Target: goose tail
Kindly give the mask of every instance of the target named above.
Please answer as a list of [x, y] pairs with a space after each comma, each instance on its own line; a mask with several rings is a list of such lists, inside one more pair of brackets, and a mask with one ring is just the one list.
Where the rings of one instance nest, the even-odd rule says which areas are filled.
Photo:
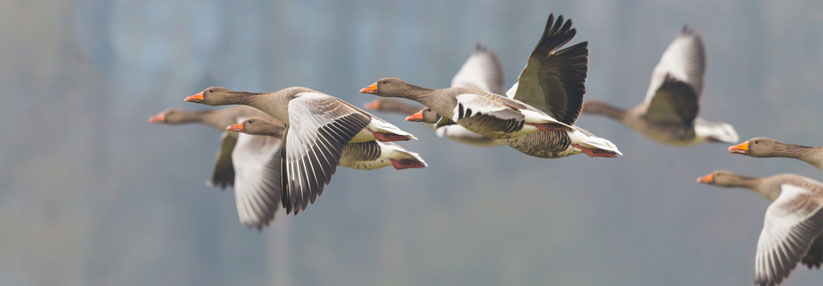
[[622, 156], [623, 155], [615, 144], [606, 139], [598, 137], [583, 129], [575, 126], [575, 130], [571, 131], [570, 136], [572, 143], [583, 148], [580, 148], [582, 152], [593, 157], [615, 157], [618, 155]]
[[724, 122], [712, 122], [697, 118], [695, 121], [695, 133], [697, 137], [706, 138], [709, 142], [732, 143], [737, 143], [739, 140], [739, 136], [733, 126]]

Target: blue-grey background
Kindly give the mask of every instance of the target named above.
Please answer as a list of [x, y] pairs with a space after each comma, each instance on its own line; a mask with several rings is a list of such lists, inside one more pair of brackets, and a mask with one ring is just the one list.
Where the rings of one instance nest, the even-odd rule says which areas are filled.
[[[159, 126], [146, 123], [146, 117], [169, 107], [200, 109], [208, 107], [183, 102], [183, 98], [214, 84], [247, 91], [270, 91], [296, 85], [311, 87], [360, 105], [376, 97], [356, 92], [382, 76], [396, 76], [426, 87], [444, 88], [478, 41], [499, 53], [510, 86], [540, 35], [549, 11], [572, 18], [578, 31], [575, 41], [590, 41], [590, 67], [586, 97], [629, 107], [642, 101], [652, 69], [667, 45], [686, 23], [702, 33], [707, 47], [708, 68], [700, 116], [733, 124], [744, 139], [764, 135], [800, 144], [823, 145], [821, 127], [823, 100], [823, 1], [619, 1], [597, 0], [561, 1], [238, 1], [92, 0], [58, 1], [1, 0], [0, 5], [0, 187], [0, 277], [3, 285], [428, 285], [480, 284], [491, 285], [749, 285], [753, 278], [754, 251], [767, 201], [751, 192], [697, 185], [694, 178], [719, 168], [760, 176], [789, 171], [820, 179], [823, 173], [799, 161], [732, 156], [719, 144], [682, 148], [658, 145], [605, 118], [583, 116], [577, 123], [618, 145], [625, 155], [617, 159], [593, 159], [582, 155], [556, 160], [535, 159], [504, 147], [488, 149], [470, 147], [437, 138], [430, 130], [391, 114], [384, 117], [421, 138], [403, 145], [422, 154], [431, 166], [425, 169], [360, 171], [340, 168], [320, 200], [298, 216], [279, 215], [272, 226], [259, 233], [238, 224], [232, 193], [203, 185], [210, 174], [220, 133], [203, 126]], [[820, 285], [823, 272], [798, 268], [784, 285]]]

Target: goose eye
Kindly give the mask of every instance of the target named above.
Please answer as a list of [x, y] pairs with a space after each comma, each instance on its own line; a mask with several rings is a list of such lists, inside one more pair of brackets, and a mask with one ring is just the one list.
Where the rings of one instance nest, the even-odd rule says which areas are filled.
[[253, 120], [248, 120], [247, 123], [249, 124], [251, 124], [255, 121]]

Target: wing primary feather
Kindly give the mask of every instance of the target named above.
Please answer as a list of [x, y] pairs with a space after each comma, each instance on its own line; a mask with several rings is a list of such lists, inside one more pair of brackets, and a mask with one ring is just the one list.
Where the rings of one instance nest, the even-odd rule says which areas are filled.
[[[334, 170], [333, 163], [339, 161], [339, 156], [332, 152], [331, 145], [326, 138], [321, 138], [318, 141], [318, 146], [322, 149], [320, 153], [324, 161], [320, 163], [323, 168], [323, 174], [334, 174]], [[331, 176], [327, 176], [324, 180], [323, 184], [329, 184]], [[326, 156], [331, 156], [334, 158], [330, 159]], [[325, 152], [322, 151], [325, 150]]]
[[302, 211], [301, 207], [301, 196], [303, 187], [301, 178], [302, 176], [301, 171], [299, 167], [299, 161], [296, 161], [291, 164], [294, 178], [292, 180], [293, 184], [292, 195], [292, 201], [294, 210], [296, 215], [300, 211]]
[[288, 131], [287, 127], [282, 140], [280, 150], [280, 160], [279, 164], [280, 172], [280, 178], [281, 194], [280, 192], [281, 200], [281, 204], [284, 209], [286, 209], [286, 214], [291, 213], [291, 209], [289, 191], [290, 185], [288, 176], [289, 174], [287, 166], [286, 141]]
[[[296, 117], [294, 122], [301, 121], [301, 129], [294, 129], [300, 132], [288, 135], [294, 140], [290, 142], [286, 157], [291, 187], [290, 196], [295, 213], [304, 210], [319, 197], [335, 172], [343, 146], [368, 125], [372, 118], [363, 112], [338, 99], [320, 94], [307, 94], [292, 100], [289, 104], [290, 117]], [[300, 142], [295, 146], [295, 142]]]
[[542, 58], [548, 57], [552, 52], [572, 39], [576, 33], [576, 29], [570, 29], [572, 23], [571, 20], [566, 20], [564, 24], [562, 15], [557, 17], [557, 21], [554, 21], [554, 15], [551, 13], [548, 19], [542, 36], [532, 54], [533, 57]]
[[555, 19], [550, 15], [542, 36], [530, 56], [526, 66], [519, 76], [517, 87], [514, 92], [513, 98], [539, 109], [561, 122], [570, 125], [574, 123], [581, 112], [587, 74], [588, 58], [588, 43], [584, 42], [559, 50], [564, 45], [573, 39], [576, 34], [576, 29], [572, 28], [572, 21], [559, 16]]
[[[307, 165], [309, 172], [310, 177], [308, 177], [310, 180], [311, 190], [317, 190], [322, 186], [322, 182], [318, 179], [317, 172], [317, 167], [316, 161], [312, 158], [316, 158], [315, 153], [317, 146], [315, 145], [309, 151], [306, 156], [308, 157], [304, 160], [308, 163]], [[316, 192], [310, 190], [309, 195], [309, 202], [314, 203], [316, 196]]]
[[308, 171], [305, 160], [297, 160], [298, 168], [301, 172], [300, 181], [300, 193], [298, 194], [299, 202], [298, 206], [303, 210], [307, 207], [308, 201], [309, 192], [311, 192], [311, 187], [308, 180], [310, 174]]

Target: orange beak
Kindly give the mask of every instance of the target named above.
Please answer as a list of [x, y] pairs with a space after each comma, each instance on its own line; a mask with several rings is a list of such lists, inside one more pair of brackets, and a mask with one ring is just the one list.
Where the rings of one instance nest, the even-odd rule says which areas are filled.
[[202, 102], [205, 100], [203, 94], [203, 92], [202, 91], [194, 95], [186, 97], [185, 100], [187, 102], [201, 103]]
[[226, 127], [226, 130], [239, 132], [243, 132], [244, 130], [242, 121], [241, 123], [239, 123]]
[[423, 121], [423, 110], [421, 110], [416, 113], [409, 116], [404, 119], [407, 121], [415, 122], [419, 122]]
[[377, 82], [373, 83], [373, 84], [361, 89], [360, 92], [360, 93], [369, 94], [374, 94], [376, 95], [378, 93], [377, 88]]
[[159, 114], [149, 117], [148, 120], [149, 123], [160, 123], [165, 122], [165, 113], [159, 113]]
[[[380, 101], [378, 100], [373, 100], [373, 101], [366, 103], [364, 107], [367, 109], [372, 110], [378, 110], [380, 106]], [[362, 90], [361, 91], [362, 93]]]
[[698, 178], [697, 181], [699, 183], [709, 183], [713, 182], [713, 174], [708, 174], [708, 175]]
[[749, 148], [749, 141], [747, 141], [740, 144], [733, 146], [729, 147], [728, 150], [730, 153], [737, 154], [748, 154]]

